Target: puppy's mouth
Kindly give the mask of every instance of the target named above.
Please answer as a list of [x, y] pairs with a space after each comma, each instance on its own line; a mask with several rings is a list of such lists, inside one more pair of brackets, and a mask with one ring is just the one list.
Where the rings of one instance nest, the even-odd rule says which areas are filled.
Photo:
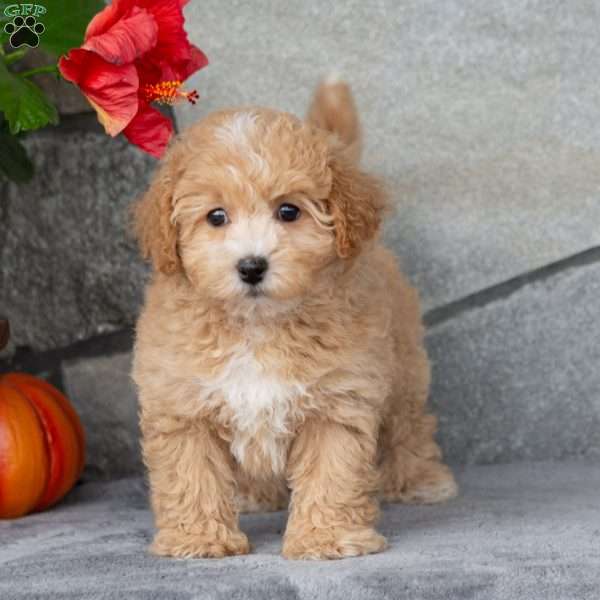
[[259, 298], [265, 296], [265, 292], [262, 286], [252, 286], [250, 287], [249, 287], [246, 293], [246, 297], [253, 298]]

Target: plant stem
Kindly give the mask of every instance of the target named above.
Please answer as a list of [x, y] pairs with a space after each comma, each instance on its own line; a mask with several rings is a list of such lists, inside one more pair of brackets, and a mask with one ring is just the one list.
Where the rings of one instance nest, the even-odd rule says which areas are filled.
[[8, 54], [4, 55], [4, 61], [7, 66], [19, 60], [24, 57], [27, 51], [28, 50], [17, 50]]
[[23, 78], [31, 77], [31, 76], [43, 73], [49, 73], [58, 74], [57, 65], [48, 65], [47, 66], [39, 67], [18, 73], [19, 76]]

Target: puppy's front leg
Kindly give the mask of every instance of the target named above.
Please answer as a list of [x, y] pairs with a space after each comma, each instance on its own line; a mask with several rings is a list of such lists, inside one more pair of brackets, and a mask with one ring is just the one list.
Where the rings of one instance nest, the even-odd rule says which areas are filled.
[[152, 503], [157, 531], [151, 550], [154, 554], [179, 557], [218, 557], [249, 553], [248, 538], [238, 529], [238, 515], [235, 506], [235, 483], [229, 450], [226, 444], [213, 433], [205, 422], [184, 423], [168, 432], [152, 430], [142, 425], [144, 458], [149, 470]]
[[386, 540], [372, 528], [380, 511], [375, 496], [378, 486], [378, 477], [375, 465], [376, 443], [375, 435], [324, 420], [312, 420], [306, 422], [292, 446], [288, 463], [288, 477], [292, 493], [290, 515], [284, 540], [283, 553], [285, 557], [293, 559], [331, 559], [377, 552], [385, 548]]

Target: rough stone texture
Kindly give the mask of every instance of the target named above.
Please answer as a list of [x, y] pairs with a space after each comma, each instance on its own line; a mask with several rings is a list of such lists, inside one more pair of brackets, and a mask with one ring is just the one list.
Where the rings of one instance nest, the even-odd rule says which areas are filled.
[[598, 190], [600, 186], [600, 123], [596, 117], [600, 96], [600, 45], [596, 44], [600, 6], [595, 3], [539, 0], [506, 2], [394, 0], [280, 3], [272, 0], [258, 3], [207, 1], [186, 6], [187, 26], [191, 39], [206, 51], [212, 64], [189, 81], [203, 97], [197, 107], [180, 106], [176, 111], [182, 127], [215, 109], [233, 105], [265, 104], [303, 115], [317, 78], [333, 69], [342, 72], [353, 84], [366, 131], [365, 164], [386, 177], [401, 210], [388, 227], [388, 237], [414, 280], [423, 291], [425, 307], [429, 309], [600, 243]]
[[12, 344], [8, 352], [16, 346], [28, 346], [35, 350], [65, 345], [133, 322], [140, 301], [145, 269], [138, 257], [136, 244], [129, 232], [129, 209], [131, 202], [144, 188], [155, 161], [122, 139], [112, 139], [104, 134], [79, 131], [60, 131], [52, 128], [31, 136], [24, 142], [36, 165], [37, 173], [32, 182], [26, 185], [0, 184], [0, 313], [11, 320]]
[[139, 435], [136, 392], [130, 376], [131, 364], [130, 354], [124, 353], [106, 357], [92, 358], [66, 362], [63, 368], [65, 390], [79, 414], [86, 432], [86, 468], [84, 474], [85, 479], [117, 477], [142, 472], [142, 466], [139, 448]]
[[543, 463], [469, 468], [461, 475], [462, 495], [447, 505], [423, 507], [390, 505], [384, 509], [380, 529], [389, 538], [390, 548], [382, 554], [340, 561], [320, 562], [285, 561], [280, 555], [281, 533], [285, 526], [285, 513], [243, 516], [241, 523], [255, 547], [252, 555], [218, 560], [177, 560], [151, 557], [145, 552], [153, 532], [142, 481], [133, 479], [106, 484], [87, 484], [76, 489], [67, 502], [48, 512], [9, 522], [0, 522], [0, 596], [4, 600], [111, 600], [115, 599], [164, 600], [268, 599], [389, 600], [406, 599], [433, 600], [465, 598], [492, 600], [597, 600], [600, 587], [600, 509], [596, 498], [600, 483], [599, 465]]
[[434, 412], [440, 416], [440, 440], [451, 461], [459, 463], [512, 461], [526, 459], [544, 459], [583, 455], [600, 458], [600, 321], [600, 263], [568, 270], [550, 279], [529, 285], [515, 292], [509, 297], [466, 312], [430, 330], [427, 341], [434, 368], [431, 398]]

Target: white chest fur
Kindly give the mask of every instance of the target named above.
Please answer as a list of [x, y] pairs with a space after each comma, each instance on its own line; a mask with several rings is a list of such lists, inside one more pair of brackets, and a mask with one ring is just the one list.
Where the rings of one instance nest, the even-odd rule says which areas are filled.
[[265, 459], [270, 462], [273, 472], [278, 473], [284, 471], [287, 446], [289, 420], [294, 407], [294, 401], [305, 392], [303, 386], [296, 382], [283, 380], [258, 361], [251, 349], [244, 347], [234, 354], [227, 362], [217, 377], [211, 381], [203, 383], [203, 388], [211, 402], [218, 401], [226, 406], [230, 415], [232, 434], [231, 449], [238, 462], [243, 465], [248, 447], [259, 448]]

